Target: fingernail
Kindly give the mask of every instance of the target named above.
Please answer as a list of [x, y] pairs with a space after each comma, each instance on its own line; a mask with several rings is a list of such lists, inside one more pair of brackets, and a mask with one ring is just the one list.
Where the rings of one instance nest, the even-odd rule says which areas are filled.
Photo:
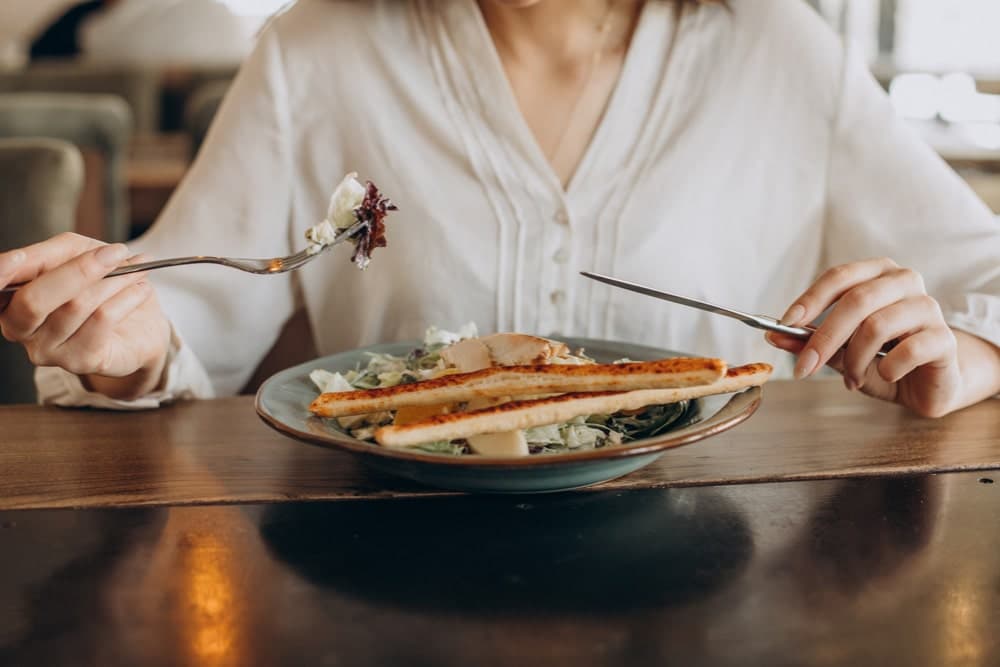
[[787, 326], [794, 326], [800, 323], [805, 315], [805, 308], [800, 304], [793, 304], [783, 316], [780, 321], [781, 324]]
[[7, 274], [13, 272], [15, 268], [26, 260], [26, 254], [24, 251], [18, 250], [6, 256], [0, 263], [0, 274]]
[[847, 375], [846, 374], [843, 378], [845, 387], [850, 391], [855, 391], [858, 387], [857, 382]]
[[97, 251], [95, 256], [101, 263], [107, 266], [112, 267], [118, 266], [125, 258], [128, 251], [127, 247], [121, 244], [113, 244], [104, 246]]
[[813, 348], [806, 348], [800, 355], [795, 366], [794, 375], [795, 379], [802, 379], [810, 375], [817, 367], [819, 359], [818, 353]]

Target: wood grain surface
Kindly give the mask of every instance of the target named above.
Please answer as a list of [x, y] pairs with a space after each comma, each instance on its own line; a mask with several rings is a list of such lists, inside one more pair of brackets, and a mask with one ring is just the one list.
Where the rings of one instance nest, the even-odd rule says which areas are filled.
[[6, 667], [168, 667], [345, 666], [526, 667], [794, 666], [960, 667], [1000, 664], [1000, 523], [995, 520], [1000, 488], [989, 474], [959, 474], [556, 494], [526, 497], [480, 496], [360, 501], [0, 512], [0, 663]]
[[[274, 432], [256, 417], [251, 396], [206, 401], [186, 402], [149, 412], [123, 413], [22, 406], [0, 407], [0, 509], [163, 505], [402, 497], [451, 494], [378, 474], [348, 454], [301, 443]], [[765, 387], [762, 408], [746, 422], [723, 435], [669, 451], [647, 468], [593, 489], [643, 488], [924, 473], [1000, 468], [1000, 401], [989, 401], [937, 421], [918, 418], [897, 407], [847, 392], [838, 381], [818, 380], [807, 382], [772, 382]]]

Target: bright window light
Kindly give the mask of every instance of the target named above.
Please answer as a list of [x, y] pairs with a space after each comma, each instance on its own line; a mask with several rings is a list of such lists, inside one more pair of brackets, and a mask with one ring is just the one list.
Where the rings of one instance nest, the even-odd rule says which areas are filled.
[[915, 120], [931, 120], [936, 118], [941, 107], [942, 89], [942, 83], [939, 77], [928, 74], [904, 74], [894, 78], [890, 84], [889, 91], [891, 101], [898, 114], [905, 118]]
[[898, 0], [896, 19], [896, 38], [895, 61], [901, 69], [933, 71], [967, 71], [993, 73], [1000, 71], [1000, 50], [997, 46], [997, 27], [1000, 23], [1000, 3], [996, 0]]
[[1000, 123], [1000, 96], [977, 92], [975, 79], [967, 73], [954, 73], [942, 76], [923, 73], [900, 75], [894, 78], [889, 87], [890, 99], [899, 116], [913, 120], [931, 120], [940, 119], [952, 124], [977, 123]]
[[238, 15], [250, 17], [266, 17], [273, 14], [288, 4], [290, 4], [289, 0], [219, 0], [224, 4], [234, 13]]

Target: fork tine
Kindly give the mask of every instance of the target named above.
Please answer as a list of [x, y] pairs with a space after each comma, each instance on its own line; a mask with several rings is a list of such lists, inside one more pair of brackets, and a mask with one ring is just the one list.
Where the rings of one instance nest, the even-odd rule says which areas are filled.
[[316, 255], [321, 253], [325, 248], [310, 253], [308, 249], [303, 250], [284, 259], [284, 265], [282, 270], [286, 271], [295, 269], [309, 261]]
[[361, 221], [346, 229], [340, 230], [336, 238], [333, 242], [312, 251], [308, 248], [283, 259], [280, 269], [269, 271], [270, 272], [281, 272], [293, 270], [301, 266], [310, 261], [318, 255], [347, 240], [366, 227], [370, 224], [366, 221]]

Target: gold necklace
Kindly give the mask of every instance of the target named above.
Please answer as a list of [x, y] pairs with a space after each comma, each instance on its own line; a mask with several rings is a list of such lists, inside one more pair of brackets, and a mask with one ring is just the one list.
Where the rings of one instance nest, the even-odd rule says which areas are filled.
[[549, 162], [554, 165], [561, 152], [570, 128], [576, 115], [577, 110], [587, 90], [600, 63], [611, 24], [611, 20], [616, 1], [610, 0], [607, 9], [599, 27], [599, 36], [597, 45], [589, 63], [588, 70], [574, 101], [568, 112], [554, 148], [550, 152], [548, 156]]

